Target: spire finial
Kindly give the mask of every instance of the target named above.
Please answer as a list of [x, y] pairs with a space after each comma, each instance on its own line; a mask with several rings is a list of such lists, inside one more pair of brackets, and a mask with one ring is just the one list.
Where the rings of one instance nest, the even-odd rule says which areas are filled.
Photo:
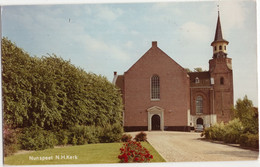
[[227, 43], [229, 42], [223, 39], [221, 26], [220, 17], [219, 4], [220, 0], [219, 0], [217, 5], [218, 11], [218, 15], [216, 29], [214, 41], [213, 40], [212, 44], [215, 42], [221, 42], [219, 41], [223, 42], [227, 42]]
[[217, 7], [218, 11], [218, 15], [219, 17], [220, 5], [220, 0], [218, 0]]

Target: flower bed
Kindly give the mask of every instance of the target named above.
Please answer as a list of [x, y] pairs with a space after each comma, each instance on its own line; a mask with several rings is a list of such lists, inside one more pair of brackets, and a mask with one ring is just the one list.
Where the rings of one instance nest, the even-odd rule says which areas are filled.
[[118, 157], [122, 163], [139, 162], [150, 162], [151, 159], [153, 159], [153, 155], [150, 154], [148, 150], [144, 147], [142, 146], [140, 142], [132, 141], [128, 141], [130, 142], [125, 143], [121, 149], [120, 147], [120, 155]]

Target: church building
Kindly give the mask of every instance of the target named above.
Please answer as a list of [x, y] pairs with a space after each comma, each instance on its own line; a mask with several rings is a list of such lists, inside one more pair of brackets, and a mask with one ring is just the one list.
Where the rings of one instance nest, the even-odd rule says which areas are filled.
[[214, 41], [211, 44], [213, 51], [213, 55], [209, 62], [209, 71], [201, 72], [188, 72], [159, 48], [157, 42], [153, 41], [150, 49], [128, 70], [123, 75], [119, 75], [115, 71], [113, 82], [121, 91], [124, 106], [123, 119], [124, 131], [131, 131], [163, 130], [170, 131], [188, 131], [200, 124], [207, 127], [217, 122], [228, 122], [231, 118], [231, 108], [233, 105], [233, 76], [231, 59], [227, 55], [227, 46], [229, 42], [223, 38], [219, 13], [218, 16]]

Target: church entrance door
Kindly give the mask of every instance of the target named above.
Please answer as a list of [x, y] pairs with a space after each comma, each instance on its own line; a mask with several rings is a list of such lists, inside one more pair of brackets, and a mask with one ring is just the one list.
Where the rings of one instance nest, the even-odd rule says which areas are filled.
[[164, 128], [164, 109], [160, 107], [156, 106], [154, 106], [152, 107], [147, 109], [148, 117], [148, 131], [155, 130], [162, 130], [163, 132]]
[[152, 130], [160, 130], [160, 116], [156, 114], [152, 116]]
[[198, 124], [203, 125], [203, 119], [202, 118], [198, 118], [196, 122], [197, 126]]

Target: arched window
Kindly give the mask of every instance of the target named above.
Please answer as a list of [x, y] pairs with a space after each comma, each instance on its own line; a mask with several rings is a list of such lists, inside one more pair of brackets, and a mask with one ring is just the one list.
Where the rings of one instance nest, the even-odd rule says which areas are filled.
[[222, 45], [220, 45], [219, 48], [219, 50], [222, 50]]
[[160, 99], [160, 80], [158, 75], [153, 75], [151, 79], [151, 99]]
[[203, 114], [203, 98], [200, 96], [199, 95], [196, 99], [196, 114]]
[[222, 76], [220, 79], [220, 84], [223, 85], [224, 85], [224, 78]]

